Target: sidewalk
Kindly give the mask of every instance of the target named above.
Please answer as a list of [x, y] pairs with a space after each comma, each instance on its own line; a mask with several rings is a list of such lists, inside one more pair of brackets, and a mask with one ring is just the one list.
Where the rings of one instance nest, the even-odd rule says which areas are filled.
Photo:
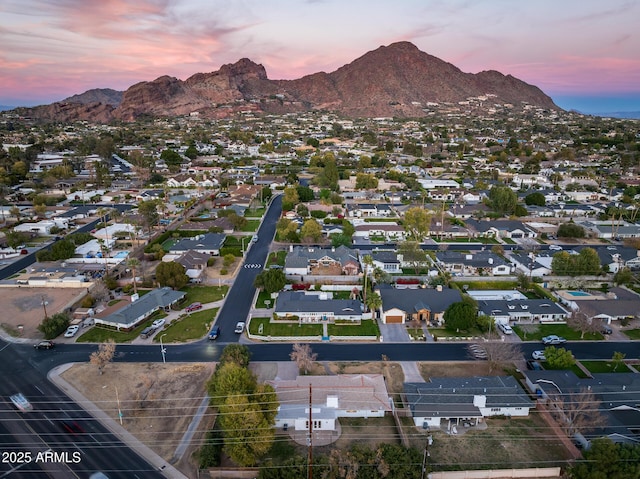
[[94, 404], [90, 401], [63, 379], [59, 375], [74, 364], [72, 362], [52, 369], [48, 374], [48, 379], [61, 389], [62, 391], [74, 401], [79, 404], [106, 428], [116, 436], [124, 443], [151, 464], [156, 470], [161, 472], [165, 477], [175, 479], [188, 479], [187, 477], [168, 463], [140, 441]]

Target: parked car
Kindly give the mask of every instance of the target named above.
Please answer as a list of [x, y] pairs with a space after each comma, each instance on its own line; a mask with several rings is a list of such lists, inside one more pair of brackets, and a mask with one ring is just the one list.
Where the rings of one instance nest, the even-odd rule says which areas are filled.
[[543, 368], [541, 364], [537, 361], [533, 360], [527, 360], [527, 368], [531, 370], [543, 370]]
[[561, 246], [557, 245], [549, 245], [549, 250], [556, 251], [561, 251], [564, 249]]
[[613, 333], [613, 331], [611, 327], [607, 325], [603, 325], [601, 329], [601, 333], [604, 335], [609, 335]]
[[140, 336], [141, 338], [145, 339], [149, 337], [154, 333], [155, 330], [156, 329], [151, 326], [145, 328], [141, 331]]
[[55, 343], [53, 341], [47, 340], [43, 340], [34, 345], [35, 350], [36, 349], [51, 349], [55, 347]]
[[546, 345], [553, 345], [562, 344], [568, 341], [564, 338], [556, 335], [550, 335], [542, 338], [542, 342]]
[[216, 325], [211, 330], [208, 335], [208, 339], [211, 340], [216, 340], [219, 336], [221, 331], [220, 327]]
[[161, 328], [165, 323], [166, 322], [165, 318], [162, 318], [154, 320], [151, 326], [154, 330], [157, 329]]
[[534, 360], [538, 360], [545, 361], [546, 359], [545, 354], [544, 356], [544, 351], [540, 350], [537, 350], [532, 353], [532, 357]]
[[237, 322], [234, 332], [238, 334], [244, 333], [243, 332], [245, 327], [245, 323], [243, 322]]
[[32, 411], [33, 407], [30, 403], [22, 393], [18, 393], [9, 397], [12, 402], [20, 411], [25, 412]]
[[70, 338], [75, 336], [79, 329], [79, 326], [77, 325], [71, 325], [73, 326], [69, 326], [64, 334], [65, 339], [66, 338]]
[[498, 323], [497, 325], [500, 330], [505, 334], [508, 335], [513, 334], [513, 329], [508, 324], [504, 323]]
[[202, 309], [202, 304], [198, 302], [194, 302], [185, 308], [185, 311], [188, 312], [196, 311], [197, 310]]

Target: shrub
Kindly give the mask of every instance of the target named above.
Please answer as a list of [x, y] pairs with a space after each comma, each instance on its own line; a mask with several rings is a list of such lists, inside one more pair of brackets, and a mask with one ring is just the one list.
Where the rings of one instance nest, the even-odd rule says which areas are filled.
[[222, 275], [226, 275], [228, 274], [228, 270], [224, 268], [220, 270], [220, 274]]
[[91, 295], [87, 295], [82, 299], [81, 303], [81, 307], [84, 308], [90, 308], [95, 304], [95, 300], [94, 299]]
[[64, 313], [57, 313], [50, 317], [46, 317], [38, 327], [37, 329], [44, 334], [45, 339], [52, 339], [56, 337], [62, 333], [69, 326], [70, 320], [68, 315]]

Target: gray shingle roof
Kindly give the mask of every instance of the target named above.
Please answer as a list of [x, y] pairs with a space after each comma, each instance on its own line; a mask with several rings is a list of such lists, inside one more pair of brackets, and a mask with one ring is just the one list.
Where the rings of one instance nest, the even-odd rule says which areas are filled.
[[181, 300], [187, 293], [180, 291], [175, 291], [170, 288], [162, 288], [153, 290], [122, 309], [102, 319], [104, 322], [118, 326], [128, 328], [134, 326], [139, 321], [158, 309], [167, 307]]
[[382, 300], [383, 310], [387, 311], [393, 308], [397, 308], [408, 313], [413, 313], [418, 311], [417, 307], [427, 309], [433, 312], [444, 312], [451, 304], [462, 301], [461, 293], [456, 289], [450, 289], [444, 288], [441, 292], [434, 289], [396, 289], [387, 285], [380, 285], [379, 289]]

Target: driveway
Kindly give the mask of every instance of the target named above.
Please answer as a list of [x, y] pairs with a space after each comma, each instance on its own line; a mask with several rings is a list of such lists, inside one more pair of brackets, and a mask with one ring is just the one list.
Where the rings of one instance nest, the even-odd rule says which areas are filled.
[[405, 325], [403, 324], [386, 324], [379, 322], [379, 327], [383, 342], [409, 342], [410, 338]]

